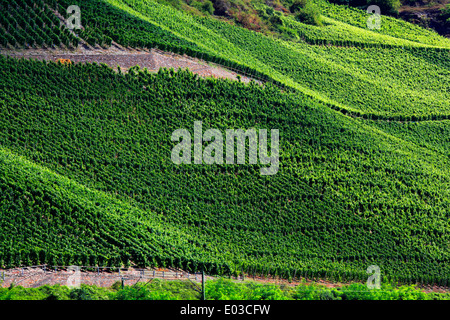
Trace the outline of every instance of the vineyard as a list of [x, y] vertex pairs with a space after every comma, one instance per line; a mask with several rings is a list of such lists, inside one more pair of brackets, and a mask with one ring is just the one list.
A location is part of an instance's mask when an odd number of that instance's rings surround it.
[[[298, 34], [297, 40], [286, 40], [251, 31], [217, 19], [196, 16], [153, 1], [136, 0], [36, 1], [0, 1], [0, 50], [65, 47], [75, 49], [81, 38], [93, 46], [109, 47], [113, 41], [124, 47], [156, 48], [214, 62], [262, 80], [264, 84], [201, 78], [187, 70], [160, 69], [156, 74], [134, 67], [125, 73], [102, 64], [26, 60], [0, 56], [0, 268], [45, 264], [62, 265], [173, 267], [192, 272], [203, 270], [212, 275], [242, 274], [342, 281], [366, 280], [368, 265], [379, 265], [384, 280], [450, 286], [450, 188], [450, 41], [430, 31], [389, 17], [381, 31], [367, 31], [362, 24], [368, 16], [363, 11], [318, 1], [328, 24], [322, 27], [307, 26], [286, 16], [284, 23]], [[171, 133], [180, 128], [192, 129], [195, 121], [203, 121], [203, 131], [215, 127], [222, 132], [231, 128], [279, 129], [280, 135], [280, 167], [277, 175], [261, 176], [259, 164], [229, 165], [177, 165], [171, 162]], [[82, 29], [70, 31], [60, 21], [69, 5], [79, 5], [82, 12]]]
[[[190, 271], [203, 267], [210, 273], [244, 272], [289, 277], [325, 278], [336, 280], [365, 279], [365, 267], [371, 264], [379, 265], [385, 277], [405, 282], [416, 281], [447, 284], [448, 264], [449, 162], [440, 153], [425, 149], [339, 114], [305, 95], [281, 92], [272, 86], [245, 85], [238, 82], [201, 79], [187, 71], [161, 71], [157, 74], [136, 71], [122, 75], [102, 65], [68, 65], [2, 58], [0, 142], [2, 146], [1, 159], [1, 196], [2, 226], [0, 260], [5, 266], [33, 263], [111, 265], [135, 263], [146, 266], [176, 266]], [[260, 176], [257, 165], [178, 166], [169, 161], [172, 144], [168, 138], [177, 128], [191, 128], [196, 119], [202, 119], [206, 128], [279, 128], [281, 138], [280, 171], [275, 176]]]
[[62, 44], [68, 47], [76, 47], [79, 43], [79, 39], [68, 31], [68, 30], [42, 0], [35, 1], [27, 0], [0, 0], [0, 46], [6, 47], [9, 45], [16, 48], [23, 47], [38, 47], [47, 46], [51, 47]]
[[[448, 40], [441, 37], [441, 47], [433, 47], [409, 41], [407, 45], [392, 37], [391, 46], [384, 47], [379, 43], [375, 45], [369, 42], [361, 47], [354, 43], [342, 42], [343, 47], [313, 46], [306, 43], [272, 39], [259, 33], [236, 27], [224, 22], [211, 19], [193, 17], [169, 7], [146, 1], [145, 6], [140, 1], [107, 1], [112, 4], [102, 8], [86, 6], [86, 16], [97, 17], [91, 21], [97, 28], [122, 45], [153, 47], [188, 55], [218, 63], [275, 83], [280, 86], [295, 89], [325, 103], [336, 110], [370, 119], [411, 120], [450, 119], [450, 96], [448, 90], [450, 78]], [[148, 30], [158, 27], [173, 36], [157, 36], [166, 41], [158, 43], [143, 36], [156, 33]], [[139, 24], [133, 20], [127, 25], [129, 29], [125, 31], [118, 21], [122, 21], [125, 13], [139, 20]], [[327, 42], [318, 41], [317, 44], [326, 44]], [[142, 37], [137, 30], [142, 30]], [[172, 38], [175, 34], [179, 39]], [[357, 41], [364, 43], [362, 38]], [[90, 20], [86, 17], [88, 26]], [[119, 15], [119, 8], [123, 10]], [[417, 68], [410, 67], [416, 64]]]
[[[430, 45], [443, 46], [450, 49], [450, 40], [443, 38], [433, 30], [425, 29], [402, 20], [387, 16], [383, 16], [380, 30], [375, 29], [371, 31], [381, 35], [387, 35], [395, 38], [407, 40]], [[345, 23], [355, 27], [366, 28], [367, 18], [371, 15], [362, 10], [344, 5], [339, 5], [331, 3], [325, 0], [316, 0], [317, 5], [320, 7], [322, 14], [328, 17]]]
[[[284, 87], [300, 91], [338, 111], [368, 119], [404, 120], [441, 120], [450, 119], [450, 99], [449, 40], [438, 36], [433, 42], [423, 43], [365, 30], [333, 20], [333, 25], [322, 28], [318, 34], [313, 28], [294, 21], [289, 21], [309, 42], [273, 39], [258, 33], [233, 26], [225, 22], [191, 16], [175, 9], [151, 2], [133, 1], [108, 1], [99, 7], [98, 0], [74, 1], [63, 0], [59, 2], [47, 0], [48, 6], [63, 13], [68, 4], [77, 4], [83, 8], [84, 30], [78, 32], [92, 44], [106, 45], [114, 41], [124, 46], [156, 48], [188, 55], [221, 64]], [[431, 31], [422, 31], [430, 39]], [[324, 30], [333, 30], [330, 34]]]
[[448, 120], [444, 121], [435, 121], [413, 122], [403, 122], [405, 123], [397, 122], [393, 123], [385, 122], [367, 122], [367, 123], [401, 139], [409, 141], [425, 148], [431, 149], [445, 156], [450, 157], [450, 124]]

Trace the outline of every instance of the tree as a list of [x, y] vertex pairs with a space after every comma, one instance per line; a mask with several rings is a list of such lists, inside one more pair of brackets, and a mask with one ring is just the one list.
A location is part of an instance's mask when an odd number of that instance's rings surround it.
[[440, 17], [442, 21], [443, 19], [444, 24], [446, 24], [449, 28], [450, 26], [450, 4], [447, 4], [446, 7], [442, 8], [441, 7], [441, 12]]
[[227, 0], [213, 0], [214, 14], [220, 16], [229, 16], [229, 11], [231, 7], [230, 2]]
[[213, 14], [214, 12], [214, 7], [211, 1], [205, 1], [202, 6], [202, 10], [205, 12], [210, 13], [208, 14]]
[[293, 4], [289, 7], [290, 12], [293, 13], [297, 13], [299, 10], [304, 9], [308, 2], [308, 0], [295, 0]]
[[196, 1], [194, 1], [190, 4], [193, 8], [194, 7], [200, 11], [209, 14], [213, 14], [214, 12], [214, 7], [212, 3], [213, 2], [207, 0], [207, 1], [202, 2]]
[[317, 7], [311, 2], [307, 0], [296, 0], [290, 8], [291, 12], [296, 13], [295, 17], [298, 21], [306, 24], [322, 26], [322, 23], [318, 7]]
[[394, 16], [398, 14], [398, 10], [400, 6], [401, 5], [399, 0], [368, 0], [367, 2], [367, 6], [372, 5], [376, 5], [380, 7], [381, 13], [383, 15], [394, 15]]

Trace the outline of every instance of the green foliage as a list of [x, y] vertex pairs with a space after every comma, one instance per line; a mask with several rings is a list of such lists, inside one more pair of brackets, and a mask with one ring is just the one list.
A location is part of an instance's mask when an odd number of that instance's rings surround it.
[[336, 289], [329, 289], [323, 286], [315, 284], [311, 284], [307, 285], [306, 284], [302, 284], [297, 286], [292, 294], [293, 299], [300, 300], [341, 300], [340, 295], [341, 297], [341, 292]]
[[[125, 265], [131, 261], [144, 266], [170, 265], [193, 271], [205, 268], [211, 274], [227, 274], [241, 272], [296, 278], [367, 279], [366, 266], [375, 263], [382, 268], [384, 276], [403, 282], [411, 281], [441, 283], [447, 282], [449, 233], [446, 218], [450, 206], [448, 160], [440, 153], [397, 138], [359, 120], [347, 117], [300, 93], [283, 92], [270, 85], [263, 87], [236, 82], [201, 79], [187, 71], [162, 70], [156, 74], [135, 70], [125, 75], [116, 73], [104, 65], [90, 64], [63, 65], [1, 57], [0, 64], [2, 74], [0, 112], [0, 211], [0, 258], [9, 267], [38, 262], [64, 265], [94, 261], [100, 265]], [[178, 128], [191, 128], [196, 119], [202, 119], [206, 128], [279, 128], [281, 136], [280, 172], [267, 178], [259, 174], [260, 165], [177, 166], [170, 162], [171, 149], [170, 134]], [[268, 294], [261, 292], [261, 297], [271, 298]]]
[[206, 290], [206, 294], [205, 294], [208, 299], [215, 300], [243, 300], [247, 299], [250, 295], [248, 288], [242, 285], [238, 285], [232, 281], [228, 281], [224, 279], [220, 279], [216, 281], [211, 281], [207, 283]]
[[275, 285], [252, 285], [254, 286], [249, 286], [249, 290], [251, 293], [250, 300], [286, 300], [290, 298], [286, 295], [286, 294], [279, 286]]
[[214, 9], [213, 5], [211, 1], [206, 1], [202, 2], [198, 1], [193, 1], [189, 4], [193, 7], [197, 8], [199, 11], [210, 14], [210, 15], [214, 13]]
[[69, 295], [68, 295], [70, 300], [109, 300], [111, 296], [111, 293], [109, 289], [89, 285], [81, 284], [80, 288], [75, 288], [71, 289]]
[[399, 9], [401, 5], [400, 0], [368, 0], [367, 6], [372, 5], [376, 5], [380, 7], [381, 13], [383, 15], [394, 15], [398, 14], [398, 9]]
[[200, 298], [199, 293], [195, 291], [193, 285], [188, 281], [166, 281], [158, 279], [154, 279], [149, 282], [140, 282], [132, 286], [126, 286], [122, 289], [116, 288], [117, 292], [113, 298], [117, 300], [195, 300]]
[[289, 299], [288, 295], [277, 285], [265, 284], [261, 284], [253, 282], [239, 283], [221, 278], [217, 280], [207, 282], [206, 289], [206, 297], [210, 300], [284, 300]]
[[445, 24], [447, 27], [450, 26], [450, 4], [447, 4], [446, 6], [440, 9], [441, 10], [440, 17], [444, 22], [445, 20]]
[[214, 9], [213, 5], [211, 1], [205, 1], [202, 7], [204, 11], [210, 14], [213, 14], [214, 13]]
[[447, 4], [445, 7], [441, 8], [441, 10], [442, 14], [446, 15], [450, 15], [450, 4]]
[[307, 5], [311, 3], [311, 1], [307, 0], [295, 0], [293, 4], [290, 5], [289, 9], [291, 13], [296, 13], [303, 9], [307, 7]]
[[79, 40], [72, 34], [69, 31], [43, 1], [19, 0], [0, 0], [0, 47], [8, 47], [8, 45], [15, 47], [32, 47], [55, 46], [65, 45], [67, 47], [77, 47]]
[[303, 300], [429, 300], [442, 298], [443, 299], [447, 299], [448, 295], [444, 294], [444, 295], [427, 294], [413, 285], [406, 285], [397, 287], [387, 284], [382, 284], [381, 289], [368, 289], [365, 284], [357, 283], [356, 283], [334, 288], [328, 288], [322, 285], [311, 284], [307, 285], [306, 284], [298, 285], [292, 295], [294, 299]]
[[[323, 18], [326, 25], [321, 27], [300, 23], [289, 17], [275, 16], [284, 22], [276, 28], [283, 38], [290, 40], [302, 39], [313, 45], [333, 44], [343, 48], [317, 48], [301, 43], [294, 44], [290, 41], [275, 40], [226, 23], [208, 18], [192, 17], [178, 10], [152, 2], [143, 5], [141, 1], [109, 1], [100, 7], [98, 0], [90, 0], [77, 3], [83, 7], [83, 23], [92, 36], [88, 40], [92, 43], [100, 33], [124, 46], [155, 47], [223, 64], [277, 84], [294, 88], [328, 104], [336, 110], [345, 110], [349, 113], [370, 118], [397, 120], [433, 117], [444, 119], [449, 116], [447, 70], [434, 69], [433, 64], [446, 60], [447, 50], [429, 48], [424, 43], [449, 47], [448, 40], [412, 25], [383, 17], [383, 29], [377, 32], [366, 29], [367, 14], [361, 11], [318, 1], [322, 13], [335, 19]], [[363, 58], [373, 62], [366, 65], [359, 63]], [[345, 48], [353, 46], [363, 50], [356, 50]], [[412, 62], [418, 68], [409, 68]], [[72, 4], [68, 1], [60, 6]], [[109, 43], [102, 40], [95, 43]], [[410, 107], [414, 102], [415, 108]]]
[[315, 6], [312, 2], [308, 1], [303, 7], [299, 7], [295, 12], [296, 12], [295, 18], [299, 21], [306, 24], [321, 26], [323, 24], [322, 23], [319, 10], [317, 6]]
[[382, 285], [380, 289], [368, 289], [365, 285], [361, 284], [352, 284], [348, 286], [345, 286], [341, 289], [342, 293], [341, 299], [346, 300], [427, 300], [428, 298], [427, 294], [422, 291], [418, 289], [413, 285], [407, 285], [396, 288], [389, 285]]
[[[395, 38], [384, 35], [377, 38], [379, 34], [331, 21], [335, 25], [328, 27], [320, 27], [302, 24], [287, 18], [283, 18], [285, 27], [297, 31], [300, 38], [307, 37], [312, 44], [327, 45], [328, 38], [344, 48], [323, 48], [289, 41], [275, 40], [253, 32], [217, 20], [189, 16], [179, 11], [150, 2], [143, 6], [141, 2], [111, 1], [118, 7], [130, 14], [142, 15], [142, 19], [148, 22], [166, 26], [185, 41], [197, 44], [197, 48], [185, 49], [183, 53], [229, 66], [282, 85], [297, 89], [316, 99], [331, 105], [337, 110], [345, 109], [350, 113], [372, 117], [406, 120], [406, 116], [426, 117], [439, 114], [440, 119], [450, 116], [448, 90], [448, 69], [442, 68], [435, 69], [433, 64], [445, 61], [448, 51], [435, 50], [410, 41], [402, 40], [403, 35]], [[366, 29], [366, 15], [358, 11], [358, 17], [363, 18]], [[340, 15], [352, 13], [346, 8]], [[359, 62], [366, 59], [371, 62], [364, 64]], [[339, 29], [331, 32], [338, 23]], [[411, 64], [416, 64], [418, 68], [411, 68]], [[359, 48], [345, 48], [347, 46], [355, 46]], [[403, 33], [408, 36], [404, 27]], [[413, 102], [416, 108], [410, 107]], [[426, 86], [421, 84], [429, 82]]]
[[298, 32], [294, 29], [287, 27], [281, 25], [281, 26], [278, 27], [278, 29], [285, 38], [290, 39], [299, 39], [299, 37]]
[[272, 24], [274, 26], [283, 26], [283, 20], [279, 15], [273, 14], [269, 17], [269, 20]]
[[[266, 284], [249, 281], [242, 282], [220, 278], [206, 283], [206, 296], [208, 300], [336, 300], [450, 300], [450, 294], [433, 292], [426, 293], [412, 285], [396, 287], [384, 284], [381, 289], [368, 289], [364, 284], [352, 284], [334, 288], [330, 288], [317, 284], [302, 284], [293, 286]], [[36, 288], [24, 288], [20, 286], [9, 288], [0, 288], [0, 300], [140, 300], [172, 300], [176, 299], [187, 300], [200, 300], [200, 294], [194, 290], [194, 285], [188, 281], [168, 281], [156, 279], [149, 283], [141, 282], [123, 288], [113, 286], [109, 288], [99, 287], [92, 285], [83, 285], [79, 288], [70, 288], [59, 285], [47, 285]]]
[[[400, 0], [329, 0], [330, 3], [341, 5], [352, 6], [364, 10], [371, 5], [376, 5], [380, 7], [381, 13], [383, 15], [391, 15], [396, 16], [401, 5]], [[414, 3], [411, 4], [414, 5]]]
[[[396, 38], [412, 41], [419, 43], [440, 46], [450, 48], [450, 40], [441, 36], [433, 30], [426, 29], [402, 20], [382, 15], [381, 30], [374, 29], [369, 31], [377, 34], [381, 34], [390, 36]], [[331, 3], [325, 0], [316, 0], [316, 3], [319, 7], [322, 15], [344, 23], [353, 26], [368, 30], [367, 27], [367, 18], [372, 15], [366, 12], [367, 6], [364, 2], [364, 9], [353, 8], [346, 5], [339, 5]]]
[[[98, 0], [87, 0], [81, 1], [59, 0], [57, 6], [55, 1], [51, 0], [46, 0], [51, 7], [56, 7], [61, 14], [66, 16], [65, 9], [71, 5], [78, 5], [82, 10], [82, 24], [85, 30], [74, 30], [80, 37], [84, 39], [91, 45], [109, 46], [114, 41], [124, 46], [153, 48], [158, 47], [159, 49], [178, 52], [187, 48], [197, 48], [196, 45], [188, 41], [182, 40], [162, 28], [156, 24], [144, 21], [138, 17], [130, 15], [114, 6], [104, 1]], [[202, 5], [201, 9], [211, 10], [208, 1], [204, 1]]]
[[[192, 16], [154, 2], [109, 0], [105, 1], [60, 1], [59, 10], [69, 4], [82, 4], [86, 28], [82, 33], [93, 44], [109, 39], [126, 46], [156, 47], [217, 62], [294, 90], [281, 91], [268, 83], [263, 87], [228, 81], [203, 80], [187, 71], [162, 70], [155, 75], [135, 69], [124, 75], [98, 64], [64, 66], [59, 64], [0, 58], [0, 230], [0, 259], [7, 267], [41, 263], [65, 265], [90, 261], [103, 265], [175, 266], [193, 271], [204, 268], [211, 274], [248, 273], [280, 276], [286, 278], [344, 278], [350, 280], [366, 278], [365, 268], [374, 262], [381, 266], [385, 276], [402, 282], [449, 283], [449, 204], [448, 140], [433, 137], [435, 124], [397, 128], [395, 124], [378, 124], [379, 119], [394, 121], [441, 120], [450, 118], [449, 79], [448, 41], [420, 29], [387, 18], [380, 33], [362, 31], [367, 16], [361, 11], [320, 3], [320, 10], [337, 19], [331, 22], [348, 32], [345, 39], [325, 27], [307, 26], [283, 17], [283, 32], [301, 35], [317, 46], [275, 39], [219, 21]], [[176, 166], [170, 162], [170, 133], [179, 128], [190, 128], [198, 118], [211, 128], [278, 128], [282, 134], [281, 168], [277, 176], [261, 177], [258, 166]], [[279, 297], [280, 292], [259, 290], [259, 298]], [[75, 291], [74, 297], [92, 298], [90, 290]], [[123, 295], [141, 299], [140, 291], [131, 289]], [[329, 40], [343, 43], [343, 47], [323, 47]], [[346, 117], [343, 113], [375, 121], [369, 122]], [[335, 293], [323, 293], [323, 299], [339, 298]], [[448, 131], [448, 123], [442, 121], [440, 134]], [[10, 35], [6, 42], [25, 43]], [[347, 19], [354, 29], [337, 22]], [[417, 139], [425, 131], [424, 142]]]
[[146, 289], [141, 286], [136, 286], [130, 287], [128, 286], [118, 292], [115, 298], [118, 300], [170, 300], [173, 296], [167, 292], [162, 291], [151, 291]]
[[412, 122], [396, 122], [374, 121], [366, 122], [369, 124], [403, 140], [408, 141], [422, 147], [432, 150], [445, 156], [450, 156], [450, 124], [449, 120], [438, 121], [428, 120], [430, 121]]
[[20, 286], [13, 286], [15, 287], [5, 288], [0, 288], [0, 300], [44, 300], [47, 296], [37, 288], [32, 288], [26, 289]]
[[70, 295], [69, 297], [73, 300], [93, 300], [91, 294], [91, 290], [83, 286], [84, 287], [77, 288], [71, 291]]

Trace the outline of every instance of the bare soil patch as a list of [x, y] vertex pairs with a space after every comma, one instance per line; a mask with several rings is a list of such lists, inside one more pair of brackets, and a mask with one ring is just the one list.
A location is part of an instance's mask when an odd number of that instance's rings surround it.
[[[0, 54], [12, 57], [19, 58], [56, 61], [60, 59], [68, 59], [75, 63], [104, 63], [114, 69], [120, 68], [122, 72], [126, 72], [130, 68], [137, 65], [152, 72], [157, 72], [160, 68], [187, 69], [203, 77], [224, 78], [234, 80], [238, 80], [239, 75], [242, 82], [249, 83], [252, 79], [249, 77], [245, 76], [221, 66], [184, 55], [180, 55], [153, 49], [149, 50], [143, 49], [124, 48], [114, 43], [112, 47], [107, 48], [80, 46], [77, 50], [60, 49], [32, 49], [10, 50], [0, 50]], [[255, 82], [261, 83], [256, 80]]]

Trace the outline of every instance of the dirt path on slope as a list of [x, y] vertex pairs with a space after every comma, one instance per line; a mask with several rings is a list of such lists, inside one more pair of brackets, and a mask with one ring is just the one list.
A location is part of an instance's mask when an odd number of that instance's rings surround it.
[[[123, 280], [125, 285], [133, 285], [138, 282], [146, 282], [152, 279], [171, 280], [189, 280], [197, 283], [201, 283], [201, 274], [190, 273], [181, 270], [162, 268], [154, 269], [148, 268], [144, 269], [138, 268], [122, 268], [120, 272], [116, 269], [112, 270], [109, 268], [100, 268], [96, 271], [97, 267], [81, 267], [79, 275], [79, 283], [94, 285], [102, 287], [111, 287], [115, 282]], [[66, 267], [50, 268], [42, 266], [29, 267], [9, 269], [0, 269], [0, 287], [8, 287], [12, 284], [35, 288], [46, 284], [51, 285], [58, 284], [67, 285], [71, 278], [75, 276], [74, 270], [70, 270]], [[325, 280], [312, 280], [306, 279], [290, 281], [286, 279], [245, 275], [243, 276], [229, 278], [235, 282], [252, 281], [267, 284], [272, 284], [290, 286], [296, 286], [303, 283], [309, 285], [316, 284], [324, 286], [328, 288], [338, 288], [351, 283], [336, 283]], [[441, 286], [427, 286], [421, 285], [417, 287], [426, 293], [433, 292], [450, 293], [450, 288]], [[211, 276], [206, 276], [206, 280], [213, 280], [218, 278]]]
[[[59, 59], [69, 59], [75, 63], [82, 63], [91, 62], [104, 63], [116, 70], [118, 65], [123, 72], [134, 66], [139, 65], [142, 69], [145, 68], [152, 72], [156, 72], [161, 68], [188, 69], [200, 76], [205, 77], [223, 78], [237, 80], [239, 75], [242, 82], [248, 83], [253, 79], [212, 63], [184, 55], [180, 55], [153, 49], [149, 50], [145, 49], [140, 49], [124, 48], [117, 44], [113, 43], [113, 45], [107, 49], [98, 47], [94, 48], [86, 46], [81, 46], [75, 50], [53, 49], [29, 49], [7, 50], [0, 50], [0, 54], [11, 57], [20, 58], [57, 61]], [[256, 82], [260, 83], [257, 79]]]

